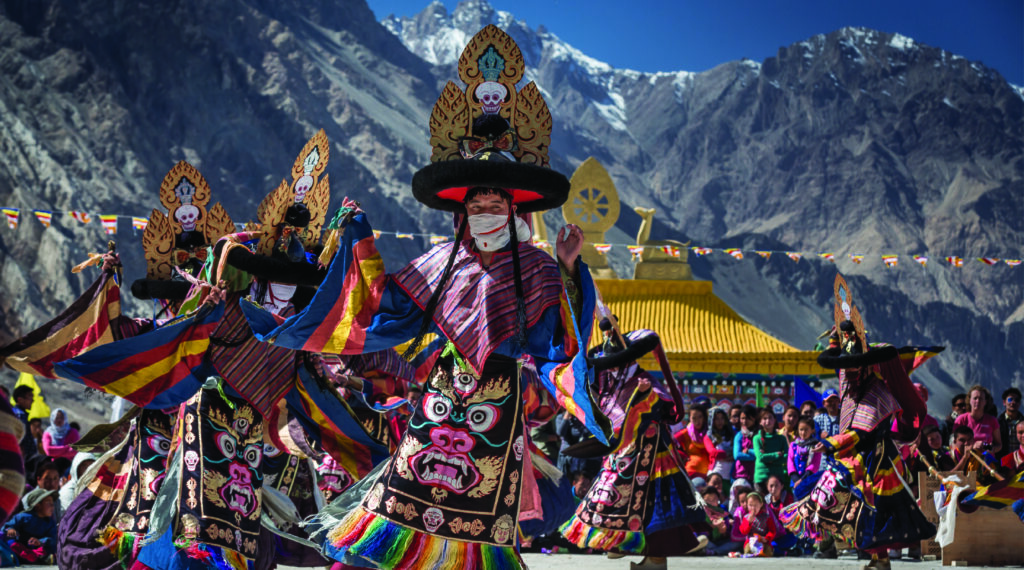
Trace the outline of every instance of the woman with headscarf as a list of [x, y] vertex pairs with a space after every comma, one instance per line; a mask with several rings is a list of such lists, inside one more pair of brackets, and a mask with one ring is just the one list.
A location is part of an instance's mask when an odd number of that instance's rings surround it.
[[69, 480], [60, 488], [58, 496], [60, 505], [62, 511], [66, 512], [78, 494], [78, 484], [81, 477], [95, 461], [98, 456], [93, 453], [78, 452], [75, 456], [71, 463]]
[[722, 407], [714, 407], [711, 411], [710, 427], [706, 438], [713, 448], [709, 449], [712, 465], [708, 472], [710, 483], [712, 474], [718, 474], [723, 480], [723, 491], [728, 489], [733, 476], [734, 462], [733, 453], [733, 441], [735, 436], [728, 418], [728, 411]]
[[80, 439], [79, 431], [71, 427], [65, 410], [61, 408], [55, 408], [50, 414], [50, 425], [45, 431], [42, 437], [42, 445], [45, 455], [52, 458], [64, 457], [70, 460], [75, 457], [76, 451], [70, 446]]

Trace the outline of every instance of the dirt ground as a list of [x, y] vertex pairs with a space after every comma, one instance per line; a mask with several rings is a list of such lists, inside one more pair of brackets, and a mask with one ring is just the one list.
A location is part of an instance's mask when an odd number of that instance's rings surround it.
[[[699, 557], [669, 558], [668, 569], [715, 569], [780, 570], [823, 568], [846, 569], [858, 569], [866, 561], [858, 561], [854, 556], [844, 556], [836, 560], [821, 560], [809, 558], [735, 559], [723, 557]], [[612, 561], [601, 555], [556, 554], [550, 555], [527, 553], [523, 558], [532, 570], [629, 570], [631, 562], [640, 562], [640, 556], [632, 556]], [[894, 560], [892, 565], [894, 570], [937, 570], [943, 567], [940, 561], [928, 561]], [[56, 570], [56, 566], [32, 566], [27, 568], [36, 568], [42, 570]], [[278, 566], [279, 570], [300, 570], [293, 567]]]

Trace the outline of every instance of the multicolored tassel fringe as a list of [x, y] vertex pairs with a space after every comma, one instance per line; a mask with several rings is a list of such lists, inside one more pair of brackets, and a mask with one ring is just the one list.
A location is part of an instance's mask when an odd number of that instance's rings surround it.
[[98, 539], [100, 543], [106, 546], [118, 559], [124, 568], [130, 568], [138, 556], [140, 535], [136, 533], [124, 532], [119, 530], [114, 527], [108, 527], [98, 533]]
[[326, 554], [340, 562], [347, 556], [365, 558], [381, 567], [394, 569], [431, 568], [439, 570], [483, 569], [488, 570], [519, 570], [525, 567], [514, 547], [501, 547], [446, 539], [404, 527], [367, 511], [360, 507], [345, 518], [327, 535]]
[[620, 531], [596, 528], [584, 523], [578, 517], [574, 516], [562, 526], [559, 531], [568, 541], [581, 548], [592, 548], [603, 551], [616, 550], [634, 553], [642, 553], [646, 546], [644, 532]]
[[813, 523], [804, 516], [795, 508], [791, 509], [787, 508], [780, 514], [780, 520], [786, 529], [796, 536], [815, 540], [816, 543], [819, 540], [817, 528]]
[[190, 558], [203, 561], [206, 566], [219, 570], [254, 570], [254, 561], [247, 558], [233, 550], [206, 544], [190, 539], [180, 537], [174, 541], [174, 545], [182, 551]]

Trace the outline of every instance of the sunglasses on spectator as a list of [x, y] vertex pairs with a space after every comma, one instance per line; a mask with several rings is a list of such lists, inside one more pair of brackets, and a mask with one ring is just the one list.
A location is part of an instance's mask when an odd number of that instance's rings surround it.
[[1018, 401], [1017, 397], [1009, 396], [1004, 400], [1008, 403], [1013, 403]]
[[966, 402], [962, 401], [952, 404], [955, 406], [953, 407], [966, 407]]

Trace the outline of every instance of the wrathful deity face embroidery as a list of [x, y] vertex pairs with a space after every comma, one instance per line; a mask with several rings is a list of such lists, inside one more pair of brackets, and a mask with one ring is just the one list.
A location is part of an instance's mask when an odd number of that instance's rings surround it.
[[[422, 400], [423, 422], [412, 426], [429, 434], [429, 441], [420, 441], [422, 448], [408, 459], [409, 467], [416, 480], [425, 485], [436, 487], [458, 494], [479, 497], [490, 493], [496, 486], [503, 459], [494, 453], [503, 453], [509, 444], [506, 430], [494, 430], [505, 419], [501, 408], [511, 396], [508, 379], [496, 378], [488, 380], [478, 389], [478, 379], [469, 374], [456, 374], [451, 381], [428, 386]], [[495, 439], [488, 436], [492, 431], [496, 434], [506, 434]]]
[[206, 488], [208, 497], [216, 504], [238, 513], [244, 517], [249, 518], [256, 514], [259, 508], [259, 500], [254, 485], [254, 478], [258, 477], [263, 454], [262, 436], [258, 439], [254, 437], [254, 429], [252, 408], [244, 407], [236, 411], [235, 417], [230, 420], [222, 414], [212, 412], [207, 421], [214, 444], [213, 449], [204, 450], [208, 455], [203, 459], [206, 466], [218, 465], [222, 467], [214, 471], [204, 470], [204, 479], [212, 484]]
[[325, 500], [329, 501], [350, 487], [354, 482], [352, 476], [342, 467], [331, 456], [327, 455], [317, 468], [318, 480], [318, 485], [324, 496]]
[[519, 369], [516, 360], [492, 355], [479, 376], [460, 369], [451, 356], [443, 356], [436, 363], [402, 439], [390, 463], [363, 502], [363, 508], [404, 526], [441, 537], [507, 546], [514, 539], [519, 497], [521, 493], [523, 464], [526, 459]]
[[181, 480], [178, 491], [179, 516], [172, 533], [181, 537], [188, 526], [185, 521], [195, 521], [199, 528], [195, 539], [206, 544], [235, 550], [247, 557], [255, 556], [260, 524], [263, 479], [262, 474], [264, 457], [263, 418], [244, 400], [225, 395], [214, 389], [204, 389], [186, 403], [180, 415], [184, 436], [181, 441], [182, 464], [179, 471]]

